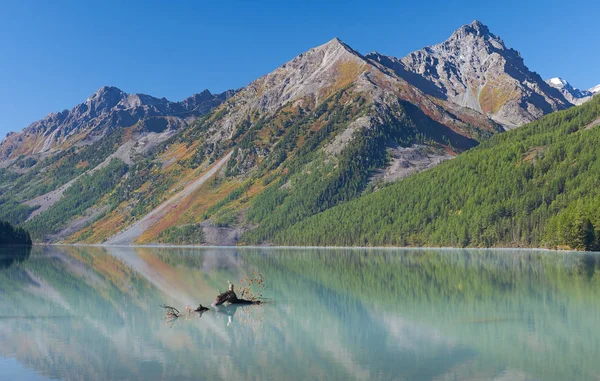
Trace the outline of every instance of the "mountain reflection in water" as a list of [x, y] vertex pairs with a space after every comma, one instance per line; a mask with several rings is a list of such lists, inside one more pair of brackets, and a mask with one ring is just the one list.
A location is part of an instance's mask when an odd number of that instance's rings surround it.
[[[258, 380], [305, 379], [424, 380], [592, 380], [600, 378], [600, 286], [600, 256], [589, 254], [494, 250], [290, 249], [263, 248], [226, 249], [91, 247], [35, 247], [26, 253], [10, 248], [0, 249], [0, 377], [73, 380], [190, 379]], [[218, 293], [255, 270], [262, 274], [267, 284], [266, 297], [273, 301], [262, 305], [220, 307], [200, 314], [186, 314], [185, 306], [209, 305]], [[171, 324], [165, 323], [162, 303], [179, 308], [183, 316]]]

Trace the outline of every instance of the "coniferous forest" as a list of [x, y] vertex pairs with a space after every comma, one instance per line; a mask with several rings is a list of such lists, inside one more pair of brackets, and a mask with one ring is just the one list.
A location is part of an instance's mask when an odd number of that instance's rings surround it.
[[31, 238], [28, 232], [21, 228], [12, 226], [9, 222], [0, 221], [0, 245], [31, 245], [32, 243]]
[[600, 250], [600, 158], [598, 154], [600, 143], [600, 129], [595, 125], [600, 117], [600, 97], [584, 105], [549, 115], [518, 129], [497, 135], [475, 148], [437, 167], [323, 212], [280, 231], [271, 238], [274, 243], [288, 245], [431, 246], [480, 247], [538, 247]]

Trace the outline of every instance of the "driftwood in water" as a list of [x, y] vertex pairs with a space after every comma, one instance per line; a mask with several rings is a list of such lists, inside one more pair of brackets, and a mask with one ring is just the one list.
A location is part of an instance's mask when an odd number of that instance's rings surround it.
[[204, 313], [204, 312], [209, 310], [210, 309], [206, 307], [201, 304], [199, 304], [199, 305], [196, 309], [192, 309], [189, 305], [187, 306], [186, 307], [186, 311], [188, 312], [188, 316], [192, 311], [195, 312], [196, 312], [200, 314]]
[[170, 319], [175, 319], [181, 316], [180, 312], [176, 308], [166, 305], [159, 305], [166, 310], [166, 314], [165, 318]]
[[260, 304], [260, 301], [255, 301], [243, 299], [238, 298], [234, 291], [234, 285], [230, 283], [227, 291], [222, 293], [218, 295], [212, 305], [216, 307], [228, 302], [232, 304]]

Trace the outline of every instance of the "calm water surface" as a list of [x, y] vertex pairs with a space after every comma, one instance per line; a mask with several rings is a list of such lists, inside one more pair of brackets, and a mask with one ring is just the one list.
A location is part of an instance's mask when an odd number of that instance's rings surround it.
[[[204, 380], [331, 380], [600, 380], [600, 256], [594, 254], [552, 253], [531, 251], [271, 249], [225, 249], [57, 247], [34, 247], [30, 252], [3, 248], [0, 253], [0, 380]], [[160, 304], [165, 303], [183, 310], [186, 305], [211, 304], [218, 291], [256, 271], [263, 274], [267, 287], [265, 295], [273, 301], [259, 306], [231, 307], [166, 322]]]

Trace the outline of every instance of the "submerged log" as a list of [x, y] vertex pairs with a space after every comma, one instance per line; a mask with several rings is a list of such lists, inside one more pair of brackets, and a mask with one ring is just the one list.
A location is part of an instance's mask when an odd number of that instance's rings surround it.
[[216, 307], [228, 302], [232, 304], [260, 304], [260, 301], [255, 301], [243, 299], [238, 298], [234, 291], [234, 284], [229, 283], [228, 291], [222, 293], [218, 295], [212, 305]]
[[226, 291], [226, 292], [219, 294], [215, 299], [213, 303], [213, 306], [219, 306], [225, 303], [225, 302], [237, 299], [237, 295], [232, 291]]
[[199, 304], [199, 306], [193, 311], [198, 312], [204, 312], [209, 310], [210, 309], [206, 307], [201, 304]]
[[201, 304], [199, 304], [199, 306], [193, 310], [191, 306], [186, 306], [186, 310], [189, 316], [192, 312], [200, 313], [199, 314], [201, 315], [205, 312], [209, 310], [210, 309], [206, 307]]

